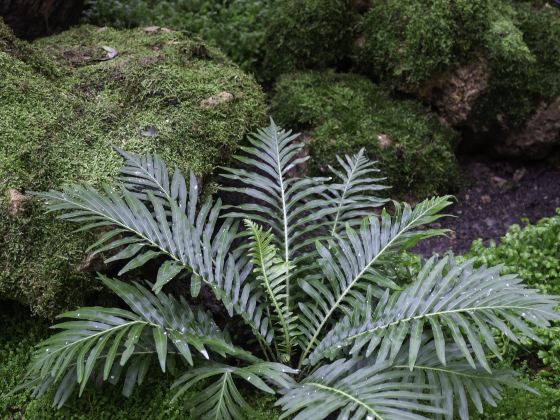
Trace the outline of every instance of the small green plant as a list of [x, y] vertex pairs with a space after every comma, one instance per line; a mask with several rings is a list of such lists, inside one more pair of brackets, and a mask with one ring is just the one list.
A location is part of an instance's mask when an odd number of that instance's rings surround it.
[[[489, 246], [485, 246], [481, 240], [474, 241], [467, 256], [475, 259], [475, 265], [502, 265], [502, 274], [517, 273], [524, 281], [528, 285], [537, 289], [543, 293], [556, 295], [560, 294], [560, 271], [558, 267], [558, 262], [560, 255], [560, 209], [556, 216], [542, 219], [536, 223], [523, 226], [513, 224], [500, 240], [499, 244], [492, 242]], [[541, 339], [536, 342], [529, 340], [523, 340], [516, 345], [505, 347], [504, 351], [511, 360], [525, 359], [536, 355], [550, 375], [560, 374], [560, 327], [556, 322], [552, 327], [536, 330], [536, 335]]]
[[[515, 341], [520, 335], [534, 337], [531, 325], [545, 327], [558, 316], [553, 310], [556, 300], [526, 288], [515, 275], [500, 276], [498, 268], [473, 268], [472, 261], [459, 264], [450, 257], [427, 260], [413, 281], [400, 282], [397, 268], [401, 253], [421, 240], [444, 232], [426, 228], [450, 202], [450, 197], [430, 198], [413, 207], [375, 197], [384, 188], [373, 163], [364, 158], [364, 152], [338, 159], [340, 168], [332, 168], [333, 179], [292, 177], [293, 168], [306, 160], [296, 136], [272, 124], [252, 137], [239, 160], [245, 167], [225, 170], [225, 177], [233, 182], [226, 190], [245, 197], [245, 203], [225, 207], [210, 198], [200, 205], [197, 177], [168, 171], [162, 161], [151, 155], [141, 157], [121, 152], [126, 161], [119, 185], [98, 191], [88, 186], [70, 186], [59, 192], [41, 193], [51, 211], [62, 212], [61, 218], [82, 223], [85, 230], [102, 229], [104, 233], [92, 247], [97, 252], [111, 252], [110, 261], [125, 261], [119, 276], [152, 261], [160, 266], [154, 283], [128, 282], [101, 276], [102, 282], [125, 302], [127, 308], [86, 307], [60, 315], [66, 320], [53, 327], [62, 330], [37, 346], [25, 385], [37, 396], [55, 386], [54, 404], [61, 407], [77, 387], [80, 395], [93, 378], [114, 383], [123, 378], [123, 394], [130, 395], [135, 385], [143, 382], [153, 365], [178, 377], [172, 387], [177, 396], [200, 386], [202, 390], [186, 404], [195, 418], [245, 418], [252, 410], [237, 388], [244, 382], [263, 392], [276, 395], [284, 417], [319, 418], [414, 419], [453, 414], [456, 407], [462, 419], [468, 418], [469, 399], [480, 412], [484, 401], [494, 405], [504, 384], [522, 387], [511, 371], [491, 368], [485, 353], [499, 354], [491, 329], [499, 328]], [[191, 297], [200, 296], [203, 288], [222, 303], [231, 320], [218, 323], [219, 317], [181, 297], [161, 291], [172, 279], [189, 284]]]

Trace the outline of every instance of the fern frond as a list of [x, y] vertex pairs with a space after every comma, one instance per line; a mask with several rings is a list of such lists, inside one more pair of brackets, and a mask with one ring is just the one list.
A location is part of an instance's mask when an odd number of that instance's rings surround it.
[[[455, 345], [450, 345], [447, 351], [448, 363], [443, 367], [436, 354], [434, 341], [423, 342], [418, 354], [418, 358], [413, 370], [413, 382], [426, 384], [440, 394], [441, 398], [434, 401], [435, 407], [442, 409], [446, 414], [446, 418], [453, 419], [456, 408], [461, 419], [469, 420], [469, 406], [473, 405], [479, 413], [483, 413], [483, 401], [494, 407], [499, 399], [504, 387], [510, 387], [522, 389], [531, 392], [536, 392], [515, 378], [520, 375], [513, 370], [497, 369], [490, 373], [478, 364], [474, 368], [469, 364], [465, 362], [463, 352]], [[408, 355], [403, 351], [402, 356], [398, 357], [393, 366], [397, 369], [408, 369]]]
[[125, 162], [117, 179], [122, 187], [134, 194], [138, 198], [144, 201], [148, 201], [147, 191], [165, 200], [161, 201], [165, 206], [168, 202], [175, 201], [181, 210], [186, 211], [190, 220], [194, 220], [199, 194], [199, 185], [193, 172], [191, 171], [187, 181], [179, 169], [175, 168], [172, 176], [162, 159], [157, 155], [138, 155], [128, 152], [116, 147], [113, 148], [124, 158]]
[[[229, 220], [220, 223], [221, 201], [217, 200], [214, 204], [209, 198], [197, 212], [196, 199], [191, 196], [184, 211], [178, 202], [157, 197], [149, 190], [146, 194], [148, 202], [144, 202], [125, 189], [119, 191], [106, 187], [103, 194], [90, 187], [74, 186], [65, 188], [62, 192], [53, 191], [37, 194], [46, 201], [49, 211], [62, 211], [60, 218], [75, 222], [86, 223], [81, 229], [94, 229], [100, 226], [113, 228], [103, 236], [91, 247], [97, 252], [103, 252], [121, 247], [126, 247], [107, 261], [131, 259], [120, 271], [119, 275], [129, 270], [140, 267], [150, 260], [163, 255], [168, 259], [160, 268], [154, 290], [158, 291], [182, 270], [190, 274], [192, 295], [197, 295], [202, 282], [209, 286], [231, 314], [235, 311], [259, 334], [267, 341], [271, 340], [270, 322], [266, 315], [266, 309], [261, 300], [262, 293], [259, 285], [248, 277], [252, 267], [249, 259], [241, 251], [233, 249], [232, 244], [237, 234], [237, 224]], [[180, 193], [179, 197], [186, 197], [187, 193]]]
[[536, 290], [526, 288], [519, 277], [512, 275], [500, 276], [500, 267], [474, 269], [472, 260], [458, 265], [446, 258], [439, 261], [434, 256], [424, 265], [416, 280], [404, 290], [391, 294], [387, 291], [372, 311], [371, 303], [362, 307], [358, 306], [333, 327], [316, 348], [309, 358], [310, 363], [315, 364], [324, 356], [336, 357], [336, 350], [351, 345], [350, 354], [354, 356], [375, 354], [378, 361], [395, 358], [409, 337], [408, 363], [411, 370], [414, 366], [420, 347], [421, 338], [425, 332], [432, 332], [435, 344], [435, 353], [442, 365], [446, 365], [446, 337], [450, 337], [473, 369], [478, 364], [489, 372], [491, 371], [485, 355], [486, 347], [500, 358], [500, 353], [493, 339], [492, 328], [500, 329], [513, 341], [518, 342], [518, 333], [539, 341], [530, 326], [547, 327], [550, 321], [560, 319], [560, 315], [553, 310], [559, 303], [555, 298], [539, 294]]
[[395, 368], [386, 363], [374, 366], [367, 366], [359, 360], [347, 360], [341, 359], [329, 364], [322, 366], [297, 385], [288, 390], [277, 403], [284, 411], [280, 419], [294, 415], [294, 420], [321, 420], [338, 411], [338, 419], [356, 418], [361, 419], [399, 420], [404, 419], [426, 419], [418, 413], [435, 413], [444, 414], [444, 410], [433, 407], [434, 402], [441, 398], [428, 383], [415, 383], [409, 379], [414, 375], [406, 368]]
[[[69, 319], [52, 327], [62, 331], [41, 342], [37, 348], [28, 374], [29, 384], [39, 395], [46, 391], [45, 383], [58, 385], [54, 403], [61, 407], [78, 384], [80, 396], [90, 379], [96, 372], [102, 379], [116, 383], [124, 366], [128, 366], [124, 381], [123, 394], [129, 396], [136, 383], [140, 384], [151, 363], [157, 358], [161, 370], [165, 372], [169, 356], [178, 356], [191, 366], [200, 355], [205, 359], [209, 359], [209, 351], [225, 356], [227, 355], [251, 362], [259, 361], [248, 352], [233, 345], [216, 325], [208, 313], [191, 309], [184, 300], [179, 301], [162, 293], [154, 294], [139, 284], [132, 285], [102, 276], [103, 283], [126, 302], [131, 310], [97, 307], [86, 307], [64, 313], [57, 318]], [[196, 350], [194, 355], [190, 348]]]
[[249, 220], [245, 220], [245, 224], [251, 235], [251, 247], [250, 254], [253, 260], [254, 268], [258, 280], [263, 284], [275, 315], [275, 322], [277, 325], [277, 331], [275, 335], [275, 342], [279, 351], [279, 360], [285, 363], [290, 361], [292, 350], [292, 341], [296, 334], [296, 326], [297, 316], [290, 311], [288, 306], [287, 283], [287, 279], [289, 267], [281, 258], [277, 256], [277, 249], [273, 242], [273, 236], [270, 231], [265, 231], [255, 223]]
[[192, 399], [188, 404], [187, 408], [192, 410], [193, 418], [210, 419], [246, 419], [248, 414], [252, 412], [251, 408], [238, 391], [233, 377], [241, 379], [262, 391], [271, 394], [276, 393], [266, 382], [282, 388], [289, 388], [294, 385], [294, 380], [288, 375], [297, 371], [279, 363], [260, 362], [244, 367], [238, 367], [212, 362], [202, 367], [194, 368], [183, 375], [173, 384], [172, 388], [178, 388], [175, 399], [200, 382], [218, 376], [218, 380], [206, 388]]
[[450, 204], [449, 197], [443, 197], [425, 200], [412, 209], [407, 205], [401, 206], [396, 203], [396, 214], [392, 217], [383, 210], [381, 217], [372, 216], [364, 220], [357, 233], [350, 225], [346, 228], [347, 237], [337, 236], [336, 241], [329, 248], [318, 241], [317, 248], [321, 258], [319, 264], [326, 279], [312, 278], [300, 282], [300, 286], [311, 299], [313, 303], [299, 303], [302, 314], [301, 333], [306, 339], [305, 349], [300, 360], [300, 366], [319, 341], [325, 327], [334, 320], [332, 316], [340, 312], [352, 313], [353, 306], [362, 304], [365, 300], [363, 292], [368, 286], [375, 285], [385, 287], [396, 287], [393, 283], [387, 281], [379, 270], [388, 256], [414, 245], [418, 240], [442, 233], [438, 230], [429, 230], [419, 231], [418, 228], [441, 217], [440, 211]]
[[323, 192], [326, 207], [334, 207], [334, 214], [326, 216], [331, 219], [330, 234], [331, 238], [342, 230], [346, 223], [354, 223], [371, 214], [373, 209], [382, 205], [389, 200], [373, 195], [389, 187], [378, 183], [386, 178], [374, 177], [374, 174], [379, 172], [374, 163], [364, 156], [363, 147], [358, 153], [352, 156], [345, 155], [344, 159], [337, 156], [338, 162], [342, 170], [329, 166], [329, 169], [336, 179], [335, 183], [329, 184], [329, 188]]
[[[334, 212], [332, 208], [324, 208], [324, 201], [315, 197], [327, 188], [323, 183], [327, 178], [300, 178], [290, 177], [289, 172], [298, 165], [306, 161], [308, 157], [300, 157], [304, 144], [293, 141], [299, 136], [281, 129], [272, 120], [270, 126], [260, 130], [249, 139], [253, 147], [241, 147], [246, 156], [236, 156], [237, 160], [251, 167], [251, 170], [225, 168], [225, 172], [222, 176], [242, 184], [244, 187], [229, 187], [224, 190], [246, 195], [259, 203], [241, 204], [225, 216], [253, 220], [273, 230], [275, 244], [280, 251], [281, 257], [288, 266], [293, 266], [296, 258], [296, 253], [308, 244], [307, 236], [323, 225], [325, 215]], [[288, 270], [286, 292], [288, 299], [288, 307], [291, 308], [291, 285], [293, 272]]]

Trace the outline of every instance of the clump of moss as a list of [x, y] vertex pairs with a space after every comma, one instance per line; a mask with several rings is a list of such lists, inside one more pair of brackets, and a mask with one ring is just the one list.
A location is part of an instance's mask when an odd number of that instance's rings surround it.
[[270, 13], [270, 5], [275, 0], [247, 0], [225, 1], [190, 0], [173, 0], [165, 1], [143, 0], [126, 1], [114, 0], [85, 0], [84, 20], [92, 24], [117, 28], [130, 28], [142, 26], [159, 25], [178, 30], [187, 30], [200, 35], [204, 40], [217, 46], [231, 59], [247, 71], [254, 71], [264, 55], [266, 48], [264, 37]]
[[281, 74], [304, 69], [319, 69], [338, 65], [348, 57], [355, 34], [355, 27], [358, 16], [352, 7], [350, 0], [288, 0], [275, 3], [269, 13], [269, 23], [265, 37], [266, 53], [262, 70], [258, 71], [262, 79], [273, 80]]
[[[11, 216], [5, 192], [11, 188], [24, 192], [57, 188], [68, 181], [99, 185], [113, 180], [122, 162], [111, 148], [111, 144], [137, 153], [158, 152], [164, 160], [185, 170], [189, 168], [202, 176], [209, 175], [215, 166], [225, 163], [243, 137], [262, 123], [265, 113], [263, 94], [259, 86], [218, 51], [186, 33], [136, 30], [117, 31], [86, 26], [41, 40], [32, 46], [22, 44], [27, 48], [38, 52], [60, 75], [48, 78], [33, 65], [22, 60], [17, 48], [0, 51], [0, 137], [5, 139], [0, 146], [1, 238], [0, 294], [5, 297], [18, 299], [30, 305], [34, 312], [46, 316], [54, 316], [63, 306], [81, 304], [71, 287], [82, 287], [92, 277], [77, 270], [83, 259], [86, 240], [81, 235], [69, 235], [69, 227], [63, 228], [50, 217], [38, 217], [41, 211], [28, 204], [27, 215]], [[212, 98], [226, 97], [224, 101], [207, 101]], [[80, 289], [86, 294], [88, 287]]]
[[400, 84], [413, 84], [426, 80], [436, 72], [465, 59], [481, 42], [489, 26], [489, 17], [491, 0], [433, 0], [427, 1], [401, 0], [374, 1], [371, 8], [361, 23], [363, 38], [358, 47], [358, 61], [366, 73]]
[[514, 55], [503, 55], [497, 59], [491, 61], [491, 78], [489, 86], [478, 101], [473, 111], [475, 120], [492, 128], [492, 125], [498, 125], [503, 128], [515, 129], [523, 124], [541, 102], [550, 100], [560, 95], [560, 42], [560, 10], [546, 5], [544, 6], [524, 2], [515, 4], [512, 18], [516, 28], [522, 33], [523, 42], [531, 53], [524, 59], [520, 59]]
[[350, 74], [338, 74], [331, 72], [306, 72], [282, 77], [276, 85], [273, 100], [274, 116], [285, 126], [308, 130], [310, 152], [316, 165], [311, 169], [318, 173], [325, 169], [326, 164], [333, 164], [336, 154], [354, 153], [364, 146], [369, 157], [380, 161], [380, 168], [395, 193], [420, 197], [451, 190], [455, 186], [457, 173], [453, 151], [455, 133], [441, 125], [437, 119], [416, 102], [404, 100], [394, 100], [383, 90], [365, 78]]

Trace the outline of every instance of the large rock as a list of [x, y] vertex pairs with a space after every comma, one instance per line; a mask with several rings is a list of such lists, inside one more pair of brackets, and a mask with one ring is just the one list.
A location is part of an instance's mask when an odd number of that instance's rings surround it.
[[[15, 299], [29, 304], [36, 313], [50, 317], [68, 305], [78, 305], [92, 288], [92, 272], [99, 267], [98, 262], [88, 258], [84, 251], [91, 238], [71, 233], [74, 228], [43, 214], [43, 209], [28, 197], [28, 192], [60, 187], [63, 183], [80, 182], [98, 186], [113, 180], [122, 161], [110, 148], [115, 145], [134, 152], [158, 152], [169, 165], [192, 169], [200, 176], [210, 175], [216, 165], [225, 163], [245, 135], [263, 122], [265, 111], [263, 95], [258, 85], [218, 51], [185, 33], [162, 30], [138, 30], [119, 31], [88, 26], [79, 28], [39, 41], [32, 46], [16, 39], [0, 24], [0, 192], [0, 297]], [[13, 202], [14, 197], [26, 197], [16, 206]], [[227, 100], [214, 100], [227, 96]]]
[[327, 164], [336, 163], [335, 155], [353, 154], [363, 147], [370, 158], [378, 161], [382, 176], [388, 177], [386, 183], [392, 186], [391, 194], [396, 197], [421, 198], [438, 193], [450, 192], [456, 187], [457, 173], [453, 149], [456, 137], [453, 131], [439, 122], [438, 118], [417, 102], [393, 99], [387, 92], [364, 77], [350, 74], [338, 74], [331, 72], [304, 72], [282, 77], [276, 85], [273, 100], [273, 113], [276, 119], [285, 126], [306, 130], [308, 146], [312, 157], [309, 170], [318, 173], [326, 173]]
[[469, 1], [435, 0], [429, 2], [380, 0], [374, 3], [361, 22], [361, 36], [355, 46], [357, 63], [361, 71], [392, 86], [396, 90], [414, 95], [435, 109], [443, 121], [452, 126], [464, 128], [469, 138], [479, 140], [463, 146], [468, 149], [481, 148], [505, 156], [518, 156], [539, 159], [560, 145], [557, 127], [559, 123], [556, 98], [560, 95], [560, 62], [558, 58], [560, 54], [560, 10], [544, 2], [510, 2], [502, 0], [477, 0]]
[[535, 112], [527, 121], [524, 127], [517, 132], [511, 133], [495, 146], [496, 149], [501, 155], [534, 159], [543, 159], [549, 157], [552, 151], [559, 148], [560, 142], [560, 98], [556, 98], [550, 102], [544, 102], [540, 104]]

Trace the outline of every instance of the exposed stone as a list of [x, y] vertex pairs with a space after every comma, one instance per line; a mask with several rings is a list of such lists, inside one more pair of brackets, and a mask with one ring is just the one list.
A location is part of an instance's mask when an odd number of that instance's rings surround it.
[[490, 196], [488, 195], [482, 195], [480, 198], [481, 203], [484, 204], [488, 204], [492, 201]]
[[465, 65], [459, 66], [438, 75], [432, 78], [417, 89], [411, 89], [415, 94], [425, 101], [430, 102], [436, 109], [444, 121], [448, 124], [453, 126], [464, 122], [468, 119], [472, 108], [476, 100], [488, 85], [489, 77], [488, 65], [484, 59], [480, 58], [478, 60]]
[[31, 198], [23, 194], [16, 189], [10, 188], [7, 193], [8, 197], [8, 210], [11, 216], [16, 216], [20, 214], [24, 211], [25, 202]]
[[145, 33], [170, 33], [171, 31], [169, 28], [156, 26], [148, 26], [150, 27], [146, 27], [143, 29]]
[[501, 177], [497, 176], [492, 176], [491, 181], [491, 182], [494, 186], [498, 188], [502, 188], [506, 185], [508, 181], [505, 179]]
[[105, 272], [108, 266], [104, 263], [104, 259], [101, 254], [88, 254], [76, 269], [80, 272], [87, 273], [92, 273]]
[[513, 181], [517, 183], [521, 181], [523, 177], [527, 174], [527, 169], [525, 168], [518, 168], [520, 169], [516, 169], [512, 177]]
[[393, 142], [391, 138], [388, 135], [384, 134], [380, 134], [376, 137], [378, 138], [379, 145], [381, 148], [382, 149], [386, 149], [392, 146]]
[[224, 91], [221, 92], [201, 101], [201, 106], [207, 108], [212, 108], [220, 104], [229, 102], [233, 101], [234, 97], [234, 95], [228, 92]]
[[518, 132], [506, 137], [504, 141], [496, 145], [496, 150], [502, 155], [519, 157], [517, 156], [527, 157], [533, 159], [542, 159], [547, 157], [554, 148], [560, 145], [560, 96], [552, 101], [547, 103], [541, 103], [532, 117], [530, 117], [523, 128]]

